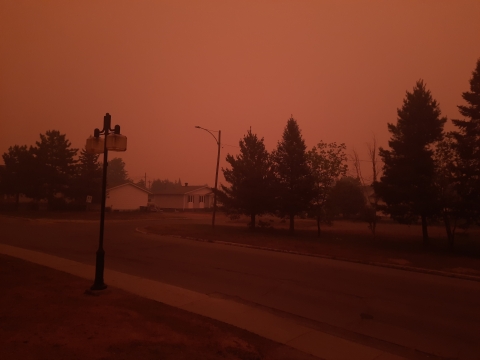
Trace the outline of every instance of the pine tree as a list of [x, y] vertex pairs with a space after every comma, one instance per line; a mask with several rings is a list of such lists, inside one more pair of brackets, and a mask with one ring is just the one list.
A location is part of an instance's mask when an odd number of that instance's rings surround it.
[[467, 119], [461, 120], [452, 120], [453, 124], [458, 128], [458, 131], [452, 133], [455, 140], [455, 146], [458, 156], [458, 163], [455, 170], [457, 183], [456, 189], [459, 195], [463, 200], [463, 206], [464, 216], [468, 222], [480, 221], [480, 216], [480, 59], [478, 59], [475, 69], [470, 80], [470, 91], [462, 93], [462, 96], [468, 105], [458, 105], [459, 112]]
[[289, 228], [290, 232], [294, 232], [294, 217], [302, 212], [307, 211], [312, 200], [314, 184], [313, 177], [308, 162], [305, 143], [303, 139], [298, 124], [292, 116], [288, 121], [282, 136], [282, 140], [278, 142], [277, 147], [272, 156], [276, 178], [277, 206], [281, 216], [288, 215], [290, 222]]
[[16, 206], [18, 207], [20, 194], [34, 197], [36, 188], [36, 176], [32, 176], [32, 169], [34, 169], [34, 159], [32, 147], [28, 148], [26, 145], [22, 146], [16, 145], [12, 147], [9, 147], [8, 151], [2, 155], [5, 166], [3, 170], [1, 182], [2, 182], [2, 193], [9, 195], [14, 195], [16, 200]]
[[140, 187], [147, 189], [147, 187], [144, 179], [143, 178], [141, 179], [137, 182], [136, 181], [136, 185], [138, 185]]
[[383, 174], [380, 182], [375, 184], [375, 188], [379, 195], [386, 203], [386, 211], [393, 219], [405, 223], [416, 221], [420, 216], [422, 224], [422, 231], [424, 246], [429, 244], [427, 224], [427, 219], [438, 212], [437, 193], [434, 184], [435, 171], [432, 148], [436, 142], [442, 140], [443, 134], [443, 128], [446, 118], [441, 118], [440, 108], [427, 89], [422, 80], [417, 83], [412, 92], [407, 92], [401, 109], [397, 109], [398, 116], [396, 125], [388, 123], [388, 130], [392, 135], [389, 144], [391, 150], [380, 149], [379, 154], [384, 161]]
[[92, 196], [92, 203], [100, 203], [101, 199], [102, 171], [101, 164], [98, 162], [99, 154], [92, 154], [87, 152], [86, 149], [82, 149], [79, 157], [79, 161], [77, 165], [76, 184], [75, 198], [81, 202], [85, 202], [87, 196]]
[[257, 216], [272, 210], [273, 198], [272, 188], [273, 180], [273, 173], [270, 157], [264, 146], [264, 139], [258, 139], [257, 135], [252, 133], [251, 128], [239, 143], [240, 149], [240, 154], [234, 157], [228, 153], [226, 160], [230, 165], [232, 169], [222, 169], [225, 179], [230, 185], [230, 187], [220, 185], [222, 190], [218, 192], [219, 200], [223, 205], [226, 212], [233, 212], [247, 215], [251, 218], [250, 226], [254, 230]]
[[125, 168], [125, 164], [121, 158], [114, 158], [108, 162], [107, 173], [107, 183], [108, 187], [118, 186], [125, 183], [129, 181], [128, 174]]
[[68, 140], [65, 135], [56, 130], [52, 130], [40, 135], [40, 141], [36, 141], [36, 147], [32, 149], [35, 155], [37, 174], [40, 184], [40, 196], [47, 198], [50, 205], [56, 194], [60, 193], [65, 195], [70, 191], [73, 178], [75, 174], [75, 168], [76, 160], [74, 160], [78, 149], [72, 149], [71, 144]]

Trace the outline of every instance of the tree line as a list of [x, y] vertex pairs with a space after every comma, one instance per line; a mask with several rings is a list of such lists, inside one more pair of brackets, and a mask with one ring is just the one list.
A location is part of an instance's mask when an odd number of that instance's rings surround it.
[[58, 209], [64, 206], [64, 200], [56, 195], [61, 194], [78, 201], [82, 199], [84, 204], [87, 195], [91, 195], [98, 201], [101, 185], [101, 170], [98, 160], [98, 155], [87, 153], [84, 148], [76, 160], [78, 149], [72, 148], [69, 140], [57, 130], [49, 130], [44, 134], [40, 134], [40, 140], [36, 142], [34, 146], [20, 145], [10, 146], [8, 151], [2, 155], [5, 165], [0, 168], [0, 193], [8, 195], [15, 196], [17, 207], [21, 193], [34, 200], [34, 204], [43, 199], [47, 199], [49, 209]]
[[[443, 221], [451, 250], [454, 244], [455, 230], [459, 227], [467, 227], [480, 222], [480, 58], [470, 80], [470, 90], [461, 94], [467, 105], [458, 105], [459, 112], [465, 119], [452, 119], [456, 131], [444, 132], [446, 117], [442, 117], [440, 107], [422, 80], [417, 81], [412, 92], [407, 91], [401, 108], [397, 109], [397, 122], [387, 124], [390, 135], [389, 149], [379, 148], [378, 154], [383, 162], [382, 176], [378, 179], [376, 142], [369, 150], [373, 174], [373, 194], [363, 198], [357, 197], [358, 191], [353, 190], [364, 179], [360, 176], [358, 155], [354, 153], [354, 162], [357, 172], [357, 180], [345, 177], [347, 168], [344, 144], [320, 142], [308, 151], [297, 122], [293, 117], [288, 120], [281, 139], [271, 154], [265, 149], [264, 140], [249, 130], [239, 143], [240, 151], [237, 156], [227, 155], [226, 160], [230, 167], [222, 169], [228, 186], [222, 185], [217, 194], [227, 213], [238, 213], [250, 216], [250, 226], [254, 229], [256, 216], [269, 213], [288, 218], [290, 231], [294, 231], [294, 217], [306, 212], [317, 220], [318, 234], [321, 234], [320, 223], [334, 213], [331, 208], [339, 205], [339, 192], [347, 200], [346, 213], [358, 203], [371, 230], [375, 234], [377, 210], [381, 210], [399, 223], [421, 223], [423, 243], [427, 247], [429, 243], [428, 224], [439, 219]], [[384, 205], [378, 205], [381, 198]]]
[[[18, 209], [20, 194], [33, 199], [33, 206], [37, 205], [40, 200], [46, 199], [50, 210], [85, 209], [86, 197], [91, 195], [93, 203], [101, 203], [102, 165], [99, 161], [99, 154], [89, 154], [85, 148], [80, 150], [72, 147], [65, 134], [61, 134], [59, 130], [49, 130], [40, 135], [40, 139], [33, 146], [17, 145], [12, 146], [2, 155], [5, 165], [0, 167], [0, 195], [15, 196], [15, 204]], [[107, 186], [112, 187], [128, 182], [134, 182], [129, 178], [125, 163], [121, 158], [116, 157], [108, 161], [107, 172]], [[149, 191], [156, 192], [181, 186], [181, 180], [172, 182], [168, 180], [155, 179], [150, 184]], [[135, 183], [139, 186], [147, 188], [143, 179]]]
[[[264, 140], [249, 130], [240, 142], [240, 153], [235, 156], [228, 154], [226, 160], [230, 167], [222, 170], [228, 185], [221, 185], [218, 196], [226, 212], [249, 215], [251, 219], [250, 225], [254, 228], [257, 216], [269, 212], [289, 219], [289, 231], [294, 231], [295, 216], [308, 215], [316, 219], [319, 236], [322, 223], [339, 214], [347, 217], [360, 216], [368, 222], [373, 234], [376, 228], [377, 210], [381, 210], [400, 223], [421, 222], [423, 242], [427, 247], [429, 243], [428, 226], [432, 221], [443, 221], [450, 246], [453, 250], [456, 229], [480, 223], [480, 58], [470, 80], [470, 90], [461, 94], [466, 104], [457, 106], [464, 119], [451, 119], [456, 131], [444, 132], [446, 117], [442, 117], [440, 107], [422, 80], [417, 81], [412, 91], [407, 91], [401, 107], [397, 109], [397, 122], [386, 125], [390, 134], [389, 149], [379, 148], [378, 155], [383, 161], [382, 175], [378, 179], [376, 142], [369, 150], [373, 179], [372, 184], [366, 184], [361, 175], [358, 156], [354, 153], [357, 178], [346, 177], [347, 161], [345, 144], [320, 142], [308, 151], [297, 122], [292, 116], [287, 122], [281, 139], [271, 154], [265, 149]], [[82, 149], [77, 159], [78, 149], [73, 149], [65, 134], [50, 129], [32, 146], [12, 146], [2, 155], [5, 165], [0, 167], [0, 194], [15, 195], [17, 202], [21, 193], [34, 200], [47, 199], [49, 207], [53, 209], [65, 202], [56, 195], [61, 194], [79, 204], [84, 204], [87, 195], [93, 196], [93, 202], [99, 202], [102, 176], [98, 156]], [[114, 186], [130, 180], [122, 158], [113, 158], [108, 165], [108, 186]], [[181, 182], [155, 179], [150, 188], [154, 192], [181, 186]], [[374, 192], [362, 197], [359, 184], [372, 185]]]
[[319, 236], [321, 232], [321, 223], [330, 221], [332, 217], [341, 213], [344, 217], [349, 218], [358, 215], [366, 208], [365, 200], [358, 179], [346, 176], [348, 165], [345, 144], [320, 142], [308, 151], [297, 122], [292, 116], [288, 121], [275, 150], [270, 153], [265, 149], [264, 138], [260, 138], [250, 130], [239, 142], [240, 152], [235, 156], [228, 154], [226, 160], [231, 168], [222, 168], [225, 179], [229, 186], [223, 185], [217, 193], [223, 209], [228, 214], [243, 214], [250, 217], [250, 228], [255, 229], [257, 221], [257, 216], [268, 213], [275, 214], [289, 220], [289, 231], [294, 232], [296, 216], [306, 216], [315, 217]]

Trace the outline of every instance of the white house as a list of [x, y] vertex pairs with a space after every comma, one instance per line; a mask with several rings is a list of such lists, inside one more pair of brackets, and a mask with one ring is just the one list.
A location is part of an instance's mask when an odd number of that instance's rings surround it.
[[178, 187], [154, 193], [153, 195], [152, 202], [157, 208], [164, 209], [176, 209], [181, 210], [210, 208], [213, 207], [213, 191], [207, 186], [190, 186], [187, 185]]
[[146, 189], [132, 183], [126, 183], [107, 189], [106, 207], [111, 207], [112, 211], [118, 210], [122, 211], [133, 210], [138, 210], [142, 207], [147, 207], [149, 200], [149, 196], [151, 193]]

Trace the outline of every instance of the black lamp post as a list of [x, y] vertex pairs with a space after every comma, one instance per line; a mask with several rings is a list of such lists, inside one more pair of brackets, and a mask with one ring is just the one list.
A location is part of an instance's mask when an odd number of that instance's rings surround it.
[[[218, 180], [219, 162], [220, 158], [221, 140], [221, 130], [217, 131], [206, 129], [199, 126], [195, 126], [195, 128], [201, 129], [206, 131], [212, 135], [216, 142], [218, 147], [217, 162], [216, 166], [215, 185], [214, 200], [213, 209], [212, 224], [213, 229], [215, 225], [216, 204], [217, 202], [217, 186]], [[218, 132], [218, 140], [212, 132]]]
[[[104, 153], [103, 166], [102, 190], [100, 227], [99, 246], [96, 255], [96, 263], [94, 284], [92, 285], [91, 290], [102, 290], [107, 287], [104, 282], [104, 259], [105, 253], [103, 247], [104, 224], [106, 195], [107, 172], [108, 160], [108, 150], [119, 151], [126, 151], [126, 137], [121, 135], [120, 134], [120, 127], [118, 124], [111, 130], [111, 116], [108, 112], [104, 117], [104, 125], [102, 130], [96, 129], [94, 131], [94, 137], [87, 139], [86, 151], [92, 153]], [[103, 142], [99, 135], [105, 135]]]

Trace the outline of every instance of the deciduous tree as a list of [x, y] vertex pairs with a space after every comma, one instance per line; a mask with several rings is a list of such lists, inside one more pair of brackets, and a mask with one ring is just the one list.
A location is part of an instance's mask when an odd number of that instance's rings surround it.
[[341, 214], [344, 219], [351, 219], [357, 217], [364, 212], [366, 201], [361, 188], [360, 179], [348, 176], [345, 176], [336, 182], [329, 197], [327, 206], [331, 208], [332, 213], [335, 215]]
[[367, 206], [365, 208], [363, 219], [367, 222], [374, 239], [376, 235], [377, 220], [377, 213], [379, 206], [378, 206], [380, 198], [373, 185], [377, 182], [380, 172], [378, 161], [378, 148], [376, 139], [374, 135], [373, 139], [373, 143], [367, 143], [368, 155], [368, 159], [372, 172], [371, 181], [366, 179], [363, 175], [361, 161], [355, 149], [353, 152], [352, 159], [356, 174], [361, 183]]
[[346, 163], [347, 159], [345, 152], [346, 148], [345, 144], [327, 143], [321, 141], [308, 152], [308, 163], [310, 167], [314, 182], [314, 191], [311, 206], [311, 210], [316, 218], [317, 222], [318, 236], [321, 236], [321, 222], [325, 216], [325, 207], [330, 194], [337, 180], [346, 175], [348, 167]]
[[462, 222], [469, 218], [469, 211], [467, 206], [468, 200], [463, 198], [458, 192], [459, 178], [457, 172], [458, 166], [460, 162], [459, 156], [456, 150], [456, 145], [452, 132], [445, 136], [443, 140], [437, 144], [434, 155], [435, 165], [435, 184], [437, 187], [442, 220], [443, 220], [450, 250], [453, 251], [454, 247], [455, 232], [459, 223], [463, 226], [469, 223]]

